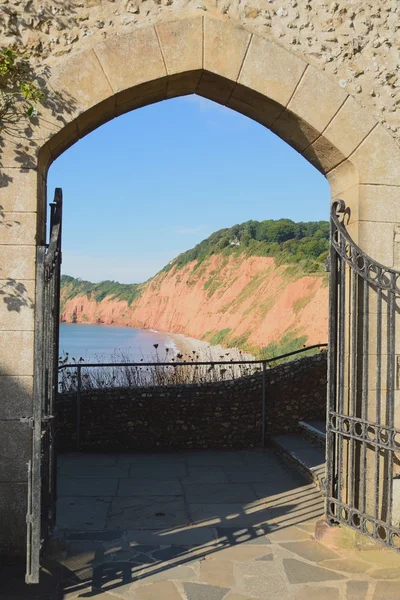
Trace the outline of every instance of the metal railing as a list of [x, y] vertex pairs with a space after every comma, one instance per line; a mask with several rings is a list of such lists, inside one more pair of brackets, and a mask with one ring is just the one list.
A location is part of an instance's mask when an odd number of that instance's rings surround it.
[[[87, 369], [128, 367], [139, 368], [152, 368], [167, 367], [175, 370], [180, 367], [198, 367], [202, 366], [212, 368], [216, 366], [225, 366], [230, 367], [248, 365], [260, 365], [259, 369], [241, 376], [251, 376], [260, 373], [262, 377], [262, 404], [261, 409], [262, 419], [261, 442], [263, 447], [265, 442], [266, 400], [266, 372], [270, 364], [296, 355], [303, 354], [312, 350], [327, 348], [327, 343], [309, 345], [300, 349], [267, 359], [216, 361], [179, 361], [157, 362], [121, 362], [99, 363], [73, 363], [63, 364], [58, 367], [59, 373], [64, 370], [69, 369], [76, 369], [76, 447], [79, 451], [81, 444], [81, 395], [83, 390], [82, 383], [82, 370]], [[153, 384], [149, 382], [139, 386], [130, 386], [133, 387], [157, 387], [157, 384]], [[215, 383], [220, 380], [211, 380], [196, 383], [200, 384]], [[63, 400], [70, 401], [73, 397]], [[92, 386], [87, 389], [92, 389], [97, 386]], [[196, 382], [189, 382], [188, 385], [190, 385]], [[230, 379], [221, 379], [222, 380], [228, 381]], [[233, 377], [234, 380], [239, 377]], [[182, 381], [178, 384], [182, 385]]]

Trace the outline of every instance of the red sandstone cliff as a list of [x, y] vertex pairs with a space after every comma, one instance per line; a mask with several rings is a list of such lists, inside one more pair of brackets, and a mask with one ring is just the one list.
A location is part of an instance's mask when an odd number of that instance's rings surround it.
[[274, 259], [265, 257], [225, 257], [218, 254], [210, 257], [199, 266], [194, 261], [179, 269], [174, 266], [169, 272], [161, 272], [142, 286], [140, 296], [129, 306], [127, 302], [107, 297], [98, 303], [84, 294], [65, 301], [65, 288], [61, 291], [62, 320], [67, 322], [112, 324], [155, 329], [221, 343], [226, 346], [236, 345], [247, 349], [264, 347], [283, 338], [289, 339], [302, 338], [302, 344], [322, 343], [327, 341], [328, 313], [328, 291], [326, 273], [307, 275], [299, 273], [291, 266], [276, 266]]

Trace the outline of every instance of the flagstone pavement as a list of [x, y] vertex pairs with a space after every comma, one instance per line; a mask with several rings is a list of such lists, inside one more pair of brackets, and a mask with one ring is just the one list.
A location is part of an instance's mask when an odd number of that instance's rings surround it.
[[400, 555], [385, 549], [356, 550], [327, 546], [314, 539], [315, 523], [323, 514], [323, 501], [319, 491], [288, 466], [270, 449], [249, 451], [203, 452], [115, 455], [72, 454], [59, 456], [58, 478], [57, 535], [61, 541], [44, 560], [40, 586], [27, 586], [21, 580], [24, 565], [4, 565], [0, 572], [0, 599], [71, 600], [79, 597], [102, 600], [400, 600]]

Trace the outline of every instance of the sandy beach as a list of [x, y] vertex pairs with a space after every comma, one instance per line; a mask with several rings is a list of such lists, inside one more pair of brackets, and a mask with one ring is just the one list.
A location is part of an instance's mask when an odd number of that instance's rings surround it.
[[249, 353], [243, 352], [236, 348], [224, 348], [219, 345], [211, 345], [204, 341], [187, 337], [182, 334], [177, 334], [167, 333], [173, 341], [179, 353], [183, 355], [182, 360], [187, 359], [191, 361], [193, 357], [197, 361], [208, 361], [241, 360], [255, 360], [255, 357]]

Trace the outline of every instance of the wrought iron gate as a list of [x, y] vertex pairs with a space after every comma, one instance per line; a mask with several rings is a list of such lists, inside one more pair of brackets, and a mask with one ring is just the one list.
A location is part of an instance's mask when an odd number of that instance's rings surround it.
[[59, 298], [61, 251], [62, 190], [56, 187], [54, 201], [50, 206], [50, 237], [48, 246], [38, 246], [36, 272], [37, 276], [35, 342], [34, 401], [33, 416], [31, 423], [33, 430], [33, 444], [32, 459], [29, 464], [29, 478], [27, 528], [27, 560], [26, 583], [35, 583], [39, 582], [40, 557], [53, 526], [55, 518], [56, 485], [55, 426], [54, 412], [57, 387], [59, 312]]
[[368, 257], [351, 239], [344, 224], [348, 212], [343, 201], [339, 200], [332, 205], [331, 222], [329, 346], [329, 369], [327, 428], [327, 488], [326, 511], [329, 520], [344, 523], [393, 548], [400, 549], [400, 429], [395, 427], [400, 425], [400, 337], [395, 333], [399, 316], [400, 272], [387, 268]]

